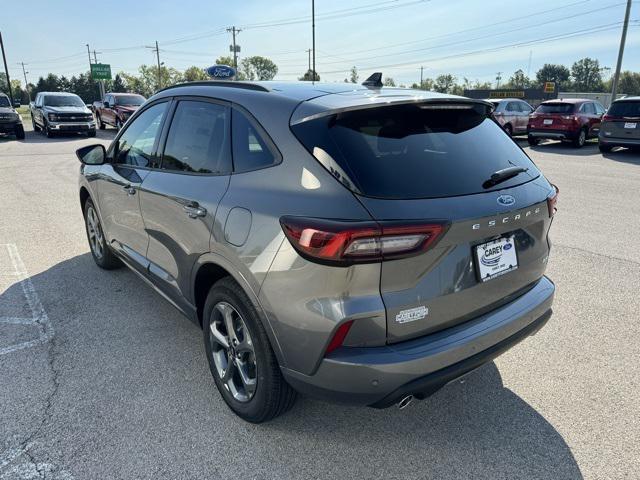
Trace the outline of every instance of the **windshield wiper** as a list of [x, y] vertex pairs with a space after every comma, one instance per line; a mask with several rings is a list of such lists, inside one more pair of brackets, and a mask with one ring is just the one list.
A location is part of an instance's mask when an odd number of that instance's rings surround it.
[[513, 166], [515, 167], [510, 167], [499, 170], [491, 174], [490, 178], [483, 183], [483, 188], [486, 189], [491, 188], [496, 185], [514, 177], [521, 173], [527, 172], [528, 168]]

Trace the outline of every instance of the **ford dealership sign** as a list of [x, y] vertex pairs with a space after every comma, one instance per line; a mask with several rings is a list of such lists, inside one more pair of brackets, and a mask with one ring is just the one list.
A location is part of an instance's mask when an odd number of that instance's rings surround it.
[[213, 66], [206, 68], [205, 71], [209, 76], [215, 79], [226, 79], [231, 80], [236, 74], [236, 70], [232, 67], [225, 65], [213, 65]]

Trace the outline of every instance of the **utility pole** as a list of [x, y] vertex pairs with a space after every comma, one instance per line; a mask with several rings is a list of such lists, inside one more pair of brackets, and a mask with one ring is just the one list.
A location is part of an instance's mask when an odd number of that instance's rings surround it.
[[622, 64], [623, 56], [627, 33], [629, 21], [630, 12], [632, 0], [627, 0], [627, 3], [624, 21], [621, 38], [617, 63], [615, 73], [613, 78], [612, 87], [612, 96], [611, 100], [612, 102], [616, 100], [619, 78], [621, 68]]
[[496, 89], [498, 89], [500, 85], [501, 77], [502, 79], [502, 73], [504, 72], [497, 72], [496, 81]]
[[91, 72], [91, 63], [92, 65], [91, 56], [90, 48], [89, 44], [86, 44], [88, 55], [90, 70]]
[[[99, 83], [99, 87], [100, 91], [101, 99], [104, 99], [106, 92], [104, 81], [105, 80], [100, 80]], [[94, 64], [98, 64], [97, 57], [97, 53], [102, 53], [100, 52], [96, 52], [95, 48], [93, 51], [94, 59]]]
[[424, 67], [422, 65], [420, 68], [420, 84], [419, 88], [422, 89], [423, 87], [423, 71]]
[[26, 74], [28, 73], [25, 69], [25, 64], [26, 63], [22, 62], [17, 63], [22, 66], [23, 73], [24, 77], [25, 85], [25, 89], [28, 95], [29, 99], [30, 102], [31, 100], [31, 96]]
[[308, 71], [311, 72], [311, 49], [307, 49], [306, 51], [308, 54]]
[[151, 46], [145, 46], [145, 48], [149, 48], [150, 49], [155, 53], [156, 53], [157, 59], [157, 67], [158, 77], [157, 81], [158, 85], [157, 89], [159, 90], [162, 88], [161, 73], [161, 64], [159, 54], [159, 50], [158, 41], [155, 41], [155, 47]]
[[1, 32], [0, 33], [0, 46], [2, 53], [7, 83], [11, 105], [13, 105], [14, 101], [13, 95], [11, 87], [11, 83], [7, 65], [6, 57], [4, 47], [4, 45]]
[[530, 75], [531, 66], [532, 60], [532, 50], [530, 50], [529, 55], [528, 65], [527, 72], [527, 77], [531, 76]]
[[313, 82], [315, 82], [316, 72], [316, 60], [315, 37], [315, 0], [312, 0], [312, 42], [313, 58], [312, 81]]
[[232, 45], [230, 49], [231, 50], [233, 51], [233, 55], [234, 67], [237, 72], [237, 54], [239, 50], [239, 46], [236, 45], [236, 34], [240, 33], [243, 30], [239, 29], [238, 29], [234, 26], [231, 27], [226, 29], [227, 31], [232, 33], [232, 41], [233, 41]]

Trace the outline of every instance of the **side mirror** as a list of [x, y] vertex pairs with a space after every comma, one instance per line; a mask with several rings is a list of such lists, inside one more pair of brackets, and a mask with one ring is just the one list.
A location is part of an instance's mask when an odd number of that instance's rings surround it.
[[104, 108], [110, 108], [110, 106], [109, 102], [106, 101], [104, 102], [103, 103]]
[[101, 165], [105, 163], [106, 157], [106, 151], [105, 147], [101, 144], [96, 144], [87, 146], [81, 148], [76, 151], [76, 154], [81, 163], [85, 165]]
[[20, 100], [15, 100], [13, 104], [14, 108], [18, 108], [22, 105], [21, 104]]

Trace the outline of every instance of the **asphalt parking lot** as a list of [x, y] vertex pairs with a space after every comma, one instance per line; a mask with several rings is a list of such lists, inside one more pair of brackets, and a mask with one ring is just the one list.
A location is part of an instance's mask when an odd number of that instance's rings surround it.
[[[541, 332], [472, 374], [404, 410], [378, 410], [330, 405], [304, 398], [286, 415], [260, 427], [244, 423], [229, 411], [217, 393], [205, 361], [201, 332], [128, 270], [99, 271], [89, 253], [78, 200], [76, 148], [97, 140], [71, 136], [50, 139], [29, 130], [25, 142], [0, 138], [0, 479], [241, 478], [394, 478], [587, 479], [640, 477], [640, 327], [640, 155], [624, 151], [601, 156], [594, 142], [579, 150], [552, 142], [525, 149], [560, 190], [560, 208], [552, 229], [553, 248], [548, 273], [558, 286], [553, 318]], [[113, 130], [99, 131], [97, 141], [108, 142], [115, 135]]]

